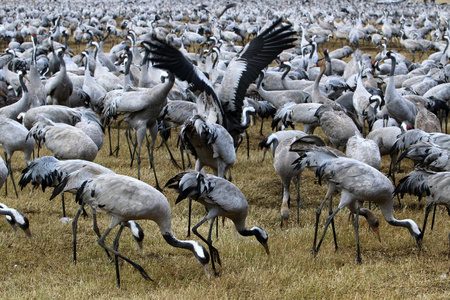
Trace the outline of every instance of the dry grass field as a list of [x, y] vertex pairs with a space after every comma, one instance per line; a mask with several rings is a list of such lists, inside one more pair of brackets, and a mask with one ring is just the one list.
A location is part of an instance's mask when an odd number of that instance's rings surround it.
[[[190, 252], [169, 246], [162, 237], [156, 224], [151, 221], [138, 221], [145, 233], [143, 254], [139, 253], [128, 229], [122, 235], [119, 251], [144, 267], [154, 281], [147, 281], [130, 265], [121, 261], [122, 288], [117, 289], [114, 263], [109, 262], [92, 229], [92, 214], [78, 222], [78, 258], [76, 266], [72, 261], [72, 226], [61, 222], [62, 213], [60, 197], [50, 201], [51, 190], [33, 190], [28, 186], [16, 197], [8, 180], [8, 196], [2, 188], [0, 201], [19, 210], [29, 218], [33, 239], [29, 240], [20, 229], [16, 235], [4, 218], [0, 218], [0, 299], [409, 299], [450, 299], [450, 266], [449, 239], [450, 219], [445, 208], [438, 206], [434, 231], [428, 227], [423, 242], [423, 250], [419, 251], [407, 229], [391, 226], [385, 222], [378, 208], [372, 209], [380, 219], [381, 244], [369, 228], [364, 218], [360, 219], [360, 237], [362, 264], [356, 264], [356, 246], [354, 229], [346, 208], [335, 217], [339, 249], [335, 251], [330, 229], [316, 258], [312, 252], [316, 208], [326, 193], [326, 186], [320, 186], [310, 170], [304, 172], [300, 188], [306, 207], [300, 211], [300, 224], [296, 225], [295, 188], [291, 186], [291, 214], [288, 226], [280, 230], [281, 182], [273, 167], [273, 160], [269, 152], [264, 162], [258, 144], [262, 138], [259, 134], [260, 121], [256, 120], [256, 125], [250, 128], [250, 157], [247, 158], [244, 143], [237, 153], [237, 160], [232, 170], [233, 181], [243, 192], [249, 203], [248, 227], [260, 226], [269, 233], [270, 257], [254, 237], [241, 237], [229, 219], [219, 224], [219, 238], [213, 237], [213, 243], [220, 252], [222, 261], [221, 276], [208, 279], [203, 269]], [[130, 169], [130, 160], [125, 138], [121, 138], [120, 152], [118, 158], [109, 156], [109, 144], [105, 136], [105, 144], [94, 161], [118, 173], [137, 177], [136, 164]], [[187, 200], [175, 205], [176, 193], [167, 188], [163, 191], [171, 205], [173, 229], [177, 238], [186, 240], [187, 222]], [[402, 200], [403, 208], [395, 207], [394, 216], [398, 219], [413, 219], [422, 227], [426, 200], [419, 201], [414, 197], [407, 196]], [[154, 152], [158, 177], [162, 185], [180, 170], [172, 166], [166, 148], [162, 147]], [[147, 156], [142, 156], [141, 180], [154, 186], [154, 179]], [[15, 153], [12, 163], [16, 184], [26, 163], [21, 153]], [[72, 195], [66, 195], [66, 209], [69, 218], [73, 218], [78, 207]], [[206, 214], [201, 204], [193, 203], [193, 224], [199, 222]], [[180, 153], [175, 149], [177, 132], [173, 131], [169, 145], [181, 165]], [[103, 233], [110, 221], [106, 214], [99, 214], [99, 226]], [[412, 164], [406, 161], [398, 178], [405, 176], [412, 168]], [[321, 234], [327, 213], [325, 208], [318, 228]], [[387, 173], [389, 161], [385, 156], [381, 172]], [[265, 121], [264, 134], [270, 133], [270, 122]], [[206, 236], [208, 225], [200, 227], [200, 232]], [[40, 151], [40, 156], [51, 155], [46, 149]], [[111, 246], [115, 230], [106, 241]], [[333, 204], [335, 209], [340, 198], [337, 194]], [[324, 136], [319, 127], [315, 133]], [[194, 234], [189, 239], [199, 240]], [[362, 48], [364, 52], [375, 49]]]
[[[434, 231], [428, 229], [423, 242], [423, 251], [419, 252], [408, 231], [403, 228], [390, 226], [383, 220], [379, 209], [374, 209], [377, 216], [382, 219], [380, 228], [382, 243], [369, 231], [366, 220], [361, 220], [360, 234], [363, 264], [357, 265], [353, 225], [348, 219], [348, 211], [344, 210], [336, 216], [339, 249], [335, 252], [331, 232], [327, 233], [323, 246], [315, 258], [312, 253], [315, 211], [326, 190], [325, 186], [319, 186], [313, 172], [305, 171], [301, 185], [301, 192], [307, 208], [300, 213], [300, 226], [295, 223], [295, 211], [292, 206], [288, 228], [280, 229], [281, 182], [273, 168], [273, 161], [269, 154], [262, 163], [262, 153], [256, 145], [261, 140], [258, 122], [250, 129], [251, 153], [248, 159], [243, 148], [238, 150], [238, 158], [233, 170], [233, 182], [243, 191], [249, 202], [250, 210], [247, 222], [249, 227], [257, 225], [268, 231], [271, 255], [267, 256], [259, 243], [252, 237], [246, 238], [239, 236], [229, 220], [220, 225], [218, 240], [214, 236], [214, 244], [222, 255], [221, 277], [208, 279], [201, 267], [190, 252], [169, 246], [162, 238], [155, 223], [148, 221], [139, 222], [145, 231], [144, 254], [139, 253], [128, 230], [122, 235], [120, 251], [143, 266], [154, 281], [147, 281], [129, 264], [121, 262], [122, 288], [116, 289], [114, 264], [109, 262], [92, 229], [92, 218], [80, 219], [78, 235], [78, 264], [72, 264], [72, 226], [61, 222], [62, 212], [59, 198], [49, 202], [50, 191], [31, 190], [28, 186], [15, 197], [10, 184], [8, 196], [2, 196], [2, 202], [19, 209], [29, 218], [34, 239], [30, 240], [20, 231], [16, 236], [4, 219], [0, 220], [0, 264], [1, 298], [15, 299], [24, 298], [44, 299], [57, 298], [136, 299], [206, 299], [229, 298], [278, 299], [319, 298], [398, 299], [403, 298], [446, 299], [450, 296], [448, 271], [449, 267], [448, 231], [450, 220], [445, 209], [438, 208]], [[100, 152], [95, 161], [121, 174], [136, 176], [136, 168], [130, 169], [127, 147], [124, 138], [118, 158], [108, 156], [108, 141]], [[172, 206], [174, 232], [178, 238], [185, 239], [187, 223], [187, 201], [174, 206], [176, 194], [167, 188], [164, 192]], [[411, 218], [421, 225], [423, 221], [425, 201], [419, 202], [413, 197], [403, 199], [404, 207], [393, 212], [398, 219]], [[179, 171], [170, 163], [166, 150], [162, 148], [156, 151], [156, 168], [162, 184]], [[143, 158], [142, 180], [153, 186], [154, 180], [148, 158]], [[16, 183], [25, 164], [20, 152], [12, 159]], [[69, 217], [73, 217], [77, 208], [72, 195], [67, 195], [66, 205]], [[194, 203], [193, 223], [200, 221], [204, 215], [204, 210], [199, 203]], [[108, 225], [108, 216], [100, 214], [99, 221], [102, 232]], [[387, 172], [388, 161], [384, 159], [382, 172]], [[408, 172], [412, 166], [404, 163], [404, 172]], [[175, 146], [175, 131], [171, 140], [173, 150]], [[205, 234], [208, 226], [199, 229]], [[106, 243], [113, 243], [111, 236]], [[322, 216], [321, 227], [326, 217]], [[264, 132], [270, 132], [267, 125]], [[41, 155], [50, 154], [44, 150]]]

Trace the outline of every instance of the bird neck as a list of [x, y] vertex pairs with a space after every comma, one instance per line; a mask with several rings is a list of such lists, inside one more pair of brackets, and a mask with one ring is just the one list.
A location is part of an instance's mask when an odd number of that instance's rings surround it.
[[24, 94], [28, 93], [28, 90], [25, 84], [23, 79], [23, 75], [19, 75], [19, 80], [22, 90]]
[[385, 99], [386, 101], [390, 99], [389, 95], [393, 95], [396, 93], [394, 77], [396, 61], [397, 60], [393, 57], [391, 57], [391, 68], [389, 80], [386, 88], [385, 95], [389, 97], [385, 97]]
[[409, 219], [401, 220], [397, 220], [393, 216], [391, 220], [386, 220], [390, 225], [403, 227], [407, 228], [412, 236], [415, 240], [417, 242], [418, 242], [422, 239], [423, 235], [419, 227], [418, 226], [413, 220]]
[[172, 232], [166, 232], [162, 234], [162, 235], [168, 244], [174, 247], [186, 249], [191, 251], [199, 262], [204, 266], [209, 263], [209, 255], [205, 248], [195, 241], [181, 241], [174, 237]]
[[396, 62], [396, 61], [395, 57], [391, 56], [391, 65], [390, 76], [393, 77], [395, 72]]
[[290, 66], [286, 65], [286, 69], [282, 76], [281, 75], [281, 80], [285, 80], [286, 77], [289, 72], [290, 72], [291, 68]]
[[255, 236], [259, 243], [261, 243], [265, 249], [267, 254], [269, 254], [269, 250], [267, 242], [268, 240], [268, 236], [266, 232], [262, 229], [259, 227], [254, 227], [248, 230], [245, 227], [242, 229], [240, 231], [238, 227], [243, 227], [242, 222], [239, 224], [235, 224], [237, 231], [243, 236]]

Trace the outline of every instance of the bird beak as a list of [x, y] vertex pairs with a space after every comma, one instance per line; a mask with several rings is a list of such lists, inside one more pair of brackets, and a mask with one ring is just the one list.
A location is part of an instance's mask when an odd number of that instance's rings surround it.
[[28, 238], [32, 239], [32, 235], [30, 229], [28, 228], [24, 230], [25, 234], [29, 237]]
[[143, 250], [143, 246], [142, 241], [137, 241], [136, 239], [136, 243], [139, 251], [142, 256], [144, 254]]
[[421, 233], [417, 239], [416, 237], [416, 242], [420, 252], [422, 249], [422, 243], [423, 233]]
[[7, 95], [5, 94], [0, 90], [0, 96], [7, 98]]
[[263, 248], [264, 247], [267, 254], [268, 255], [270, 255], [270, 253], [269, 249], [268, 244], [263, 244]]
[[381, 240], [379, 232], [379, 227], [372, 227], [372, 229], [376, 235], [380, 243], [381, 243]]
[[265, 159], [266, 153], [268, 149], [269, 148], [264, 148], [263, 150], [263, 154], [262, 163]]
[[211, 272], [210, 274], [209, 264], [205, 264], [204, 266], [203, 264], [203, 267], [205, 271], [206, 275], [208, 278], [209, 280], [211, 277]]

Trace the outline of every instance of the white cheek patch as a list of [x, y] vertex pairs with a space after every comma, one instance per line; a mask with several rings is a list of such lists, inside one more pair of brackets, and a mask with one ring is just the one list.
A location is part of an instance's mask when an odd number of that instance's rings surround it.
[[414, 221], [410, 219], [408, 219], [404, 220], [411, 224], [413, 232], [419, 235], [421, 232], [418, 226]]
[[11, 212], [14, 216], [14, 220], [15, 218], [16, 223], [21, 224], [25, 224], [25, 220], [23, 215], [16, 210], [14, 209], [10, 209]]
[[206, 258], [205, 253], [202, 246], [198, 243], [193, 241], [186, 241], [191, 244], [192, 244], [195, 252], [198, 256], [202, 258]]
[[260, 232], [262, 237], [265, 239], [268, 239], [268, 236], [266, 232], [260, 228], [258, 227], [254, 227], [250, 229], [251, 231], [256, 230]]
[[139, 230], [134, 221], [129, 221], [130, 228], [133, 236], [139, 237]]

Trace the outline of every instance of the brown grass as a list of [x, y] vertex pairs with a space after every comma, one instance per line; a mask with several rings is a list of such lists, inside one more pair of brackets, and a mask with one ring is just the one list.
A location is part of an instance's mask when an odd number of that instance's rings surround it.
[[[25, 298], [42, 299], [58, 298], [139, 299], [192, 299], [207, 298], [238, 299], [359, 298], [366, 299], [389, 298], [449, 299], [449, 278], [443, 278], [449, 267], [448, 231], [450, 220], [444, 209], [438, 209], [434, 231], [428, 230], [424, 239], [424, 249], [420, 254], [407, 230], [389, 225], [382, 219], [380, 227], [382, 243], [378, 242], [374, 234], [368, 230], [367, 221], [361, 221], [360, 234], [363, 264], [357, 265], [354, 232], [345, 209], [336, 216], [339, 249], [335, 252], [330, 231], [317, 257], [311, 253], [314, 228], [315, 210], [326, 191], [325, 186], [319, 186], [312, 172], [306, 171], [300, 188], [307, 207], [301, 213], [299, 227], [295, 223], [296, 214], [292, 207], [289, 228], [281, 230], [279, 226], [280, 218], [281, 183], [273, 167], [270, 155], [261, 163], [262, 152], [256, 147], [261, 138], [258, 133], [259, 123], [250, 130], [251, 140], [251, 156], [247, 159], [243, 146], [238, 152], [238, 158], [233, 170], [233, 181], [243, 192], [249, 201], [250, 211], [247, 221], [248, 226], [261, 226], [268, 232], [271, 255], [267, 256], [261, 246], [253, 237], [245, 238], [238, 235], [229, 219], [220, 228], [219, 239], [214, 238], [214, 244], [220, 251], [223, 264], [220, 277], [208, 279], [200, 265], [188, 251], [170, 247], [162, 238], [155, 223], [148, 221], [139, 222], [145, 230], [144, 255], [138, 253], [128, 230], [122, 235], [120, 251], [144, 267], [155, 282], [146, 281], [128, 264], [121, 262], [122, 288], [116, 289], [114, 265], [108, 261], [103, 250], [96, 242], [96, 237], [92, 229], [91, 217], [80, 220], [78, 239], [78, 264], [72, 264], [71, 225], [58, 221], [62, 216], [60, 199], [49, 201], [50, 192], [30, 191], [29, 186], [19, 193], [19, 198], [14, 197], [10, 184], [8, 196], [2, 198], [3, 202], [22, 211], [30, 220], [34, 240], [28, 240], [21, 231], [16, 236], [4, 219], [0, 221], [0, 268], [1, 294], [11, 299]], [[109, 157], [107, 140], [95, 161], [120, 173], [136, 177], [136, 168], [130, 169], [126, 144], [122, 144], [119, 158]], [[174, 204], [176, 196], [172, 190], [164, 190], [173, 208], [173, 226], [176, 237], [185, 239], [187, 222], [187, 203]], [[423, 221], [425, 200], [419, 204], [415, 198], [409, 197], [403, 200], [405, 207], [394, 212], [397, 219], [412, 218], [420, 225]], [[178, 171], [170, 162], [166, 150], [162, 148], [156, 151], [156, 168], [162, 185]], [[143, 157], [142, 180], [152, 185], [154, 181], [147, 157]], [[22, 155], [18, 153], [14, 156], [13, 165], [16, 181], [24, 165]], [[73, 217], [77, 207], [69, 194], [65, 200], [69, 217]], [[193, 223], [204, 217], [204, 209], [194, 202]], [[108, 225], [108, 216], [100, 214], [99, 221], [102, 232]], [[388, 161], [384, 160], [382, 172], [387, 172]], [[405, 172], [411, 170], [411, 165], [404, 164]], [[175, 138], [170, 142], [175, 150]], [[374, 212], [382, 218], [379, 209]], [[206, 225], [200, 231], [206, 233]], [[50, 154], [42, 150], [41, 155]], [[112, 243], [111, 237], [106, 243]]]

